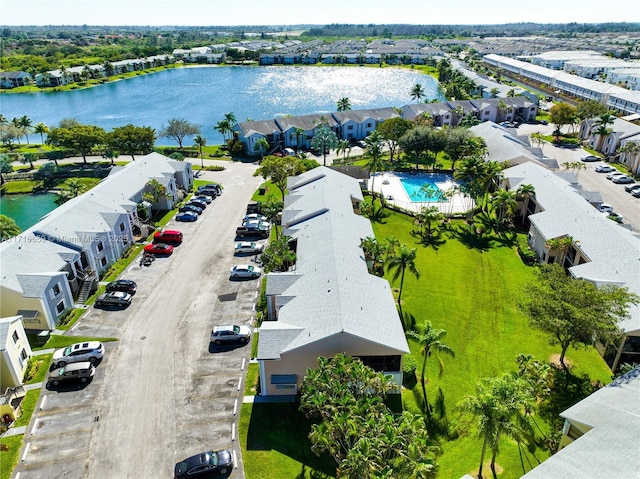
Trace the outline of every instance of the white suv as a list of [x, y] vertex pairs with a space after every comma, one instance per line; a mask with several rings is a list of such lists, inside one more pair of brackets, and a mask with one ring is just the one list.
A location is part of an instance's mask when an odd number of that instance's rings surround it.
[[77, 343], [62, 349], [56, 350], [53, 355], [53, 365], [58, 368], [62, 367], [69, 363], [89, 361], [93, 364], [102, 359], [104, 352], [104, 348], [103, 344], [97, 341], [91, 341], [89, 342]]

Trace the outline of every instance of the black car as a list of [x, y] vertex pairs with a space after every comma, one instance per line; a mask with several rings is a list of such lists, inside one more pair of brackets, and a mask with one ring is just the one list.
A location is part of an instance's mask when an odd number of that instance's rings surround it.
[[233, 461], [231, 452], [228, 450], [220, 450], [218, 451], [208, 451], [190, 457], [180, 462], [175, 465], [174, 478], [176, 479], [180, 478], [208, 476], [212, 474], [225, 474], [233, 468]]
[[206, 209], [207, 205], [207, 204], [205, 201], [192, 198], [187, 204], [188, 205], [192, 205], [197, 207], [201, 209], [202, 210]]
[[118, 291], [133, 294], [137, 291], [137, 285], [133, 280], [120, 279], [115, 281], [111, 282], [106, 285], [106, 292], [111, 292]]
[[197, 192], [198, 197], [199, 196], [206, 196], [211, 198], [212, 199], [216, 198], [218, 195], [217, 190], [211, 189], [204, 189]]
[[199, 215], [202, 213], [203, 209], [196, 205], [192, 203], [190, 203], [180, 207], [178, 211], [181, 213], [186, 212], [193, 212]]
[[212, 183], [208, 183], [210, 184], [203, 185], [199, 187], [198, 186], [197, 193], [201, 194], [202, 191], [206, 190], [210, 190], [215, 191], [216, 195], [218, 195], [218, 196], [222, 194], [222, 189], [220, 184]]

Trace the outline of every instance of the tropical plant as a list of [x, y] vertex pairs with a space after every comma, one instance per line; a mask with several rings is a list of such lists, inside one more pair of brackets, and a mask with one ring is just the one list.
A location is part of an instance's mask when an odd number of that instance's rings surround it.
[[427, 383], [427, 359], [435, 352], [438, 359], [440, 367], [440, 375], [442, 375], [444, 368], [444, 364], [437, 354], [440, 353], [449, 355], [455, 358], [455, 353], [451, 347], [441, 341], [447, 333], [444, 329], [437, 329], [432, 326], [431, 322], [427, 321], [422, 331], [411, 330], [407, 331], [407, 335], [411, 338], [415, 339], [421, 345], [421, 353], [423, 358], [421, 374], [421, 384], [425, 409], [429, 422], [431, 419], [431, 408], [428, 401], [426, 385]]
[[194, 143], [198, 148], [199, 156], [201, 160], [201, 168], [204, 168], [204, 162], [203, 147], [205, 147], [207, 143], [207, 139], [204, 137], [200, 135], [196, 135], [194, 138]]
[[525, 285], [519, 307], [529, 318], [530, 323], [535, 327], [551, 335], [550, 343], [559, 345], [561, 349], [559, 360], [565, 372], [569, 372], [564, 360], [569, 346], [590, 346], [597, 340], [606, 345], [617, 344], [621, 336], [619, 325], [620, 320], [629, 317], [629, 308], [631, 304], [637, 304], [640, 298], [625, 288], [609, 285], [596, 286], [593, 282], [582, 279], [573, 279], [559, 264], [545, 264], [536, 272], [534, 280]]
[[410, 97], [412, 100], [416, 100], [418, 103], [424, 96], [425, 98], [425, 92], [423, 87], [420, 83], [416, 83], [412, 88], [410, 91]]
[[32, 121], [28, 116], [24, 115], [18, 119], [18, 124], [20, 128], [21, 128], [26, 139], [26, 142], [28, 145], [29, 141], [28, 134], [32, 129]]
[[594, 133], [598, 136], [598, 140], [596, 148], [597, 151], [601, 151], [603, 140], [613, 131], [608, 127], [614, 123], [616, 116], [612, 114], [607, 112], [599, 116], [596, 120], [594, 126], [595, 128]]
[[272, 239], [261, 255], [261, 262], [266, 273], [273, 272], [286, 272], [295, 264], [296, 258], [296, 253], [292, 250], [289, 242], [291, 238], [284, 236], [278, 236], [276, 239]]
[[341, 112], [343, 111], [347, 111], [351, 110], [351, 103], [349, 98], [345, 97], [341, 97], [337, 102], [337, 111]]
[[266, 152], [268, 152], [270, 145], [268, 141], [265, 137], [261, 137], [255, 142], [254, 146], [254, 150], [255, 152], [259, 152], [261, 154], [261, 158], [263, 159]]
[[45, 144], [44, 143], [44, 134], [46, 134], [49, 132], [49, 128], [43, 123], [40, 123], [36, 124], [33, 131], [37, 134], [40, 134], [41, 138], [41, 143]]
[[385, 170], [385, 163], [383, 160], [383, 140], [381, 134], [377, 131], [372, 131], [365, 139], [365, 155], [368, 159], [365, 165], [371, 177], [371, 190], [372, 196], [375, 202], [375, 193], [374, 184], [376, 173]]
[[[425, 239], [431, 238], [433, 230], [432, 226], [434, 222], [438, 221], [442, 218], [442, 214], [439, 209], [435, 205], [430, 207], [422, 207], [418, 213], [415, 218], [415, 222], [420, 228], [420, 235]], [[434, 188], [430, 185], [427, 186]]]
[[2, 153], [0, 156], [0, 184], [5, 184], [5, 179], [4, 175], [8, 173], [12, 173], [13, 171], [12, 161], [10, 157], [6, 154]]
[[515, 191], [503, 189], [500, 189], [491, 196], [491, 204], [497, 211], [497, 224], [496, 233], [499, 233], [501, 226], [511, 218], [515, 213], [517, 209], [517, 195]]
[[329, 152], [337, 147], [338, 141], [337, 134], [327, 126], [322, 125], [317, 129], [310, 145], [312, 149], [319, 151], [323, 154], [323, 165], [326, 166], [326, 157]]
[[362, 239], [360, 245], [363, 251], [365, 260], [367, 264], [368, 271], [372, 274], [382, 277], [384, 273], [385, 247], [374, 237], [367, 237]]
[[344, 154], [343, 161], [346, 163], [348, 157], [351, 150], [351, 145], [349, 141], [350, 140], [342, 139], [338, 141], [336, 149], [336, 154], [340, 155], [342, 153]]
[[404, 242], [395, 252], [395, 254], [388, 259], [387, 266], [388, 271], [392, 273], [392, 280], [397, 281], [400, 277], [400, 281], [398, 297], [398, 307], [402, 317], [402, 295], [406, 271], [411, 272], [418, 280], [420, 277], [420, 273], [415, 264], [415, 260], [417, 255], [417, 248], [410, 249]]
[[18, 235], [23, 231], [21, 229], [13, 219], [5, 215], [0, 214], [0, 242], [3, 242], [8, 239]]
[[288, 176], [295, 176], [303, 172], [303, 166], [300, 159], [294, 156], [279, 157], [277, 156], [268, 156], [263, 159], [259, 168], [255, 171], [254, 176], [261, 176], [266, 180], [270, 180], [278, 187], [281, 192], [283, 202], [284, 200], [287, 183]]
[[383, 121], [377, 125], [376, 129], [380, 134], [382, 138], [385, 142], [389, 151], [390, 157], [390, 162], [393, 163], [394, 157], [399, 147], [399, 142], [401, 137], [413, 127], [412, 123], [408, 120], [399, 116], [392, 118]]

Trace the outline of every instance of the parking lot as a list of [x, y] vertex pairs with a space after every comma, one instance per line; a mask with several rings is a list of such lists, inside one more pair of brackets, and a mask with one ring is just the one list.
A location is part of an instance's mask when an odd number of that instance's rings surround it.
[[233, 257], [235, 231], [245, 212], [245, 206], [263, 179], [254, 177], [255, 165], [225, 162], [226, 171], [203, 174], [201, 178], [221, 183], [225, 192], [210, 204], [198, 221], [191, 223], [171, 223], [167, 226], [184, 232], [184, 241], [169, 258], [158, 257], [150, 266], [142, 266], [135, 260], [120, 277], [135, 280], [138, 288], [131, 305], [122, 311], [90, 308], [69, 334], [78, 336], [115, 337], [118, 341], [105, 343], [106, 353], [90, 383], [43, 390], [25, 439], [14, 478], [172, 478], [174, 463], [205, 450], [227, 448], [232, 450], [238, 465], [228, 477], [243, 478], [240, 450], [237, 444], [237, 421], [244, 389], [243, 376], [249, 361], [251, 346], [211, 346], [208, 339], [213, 326], [226, 323], [251, 324], [260, 280], [229, 281], [229, 268], [235, 264], [249, 261]]

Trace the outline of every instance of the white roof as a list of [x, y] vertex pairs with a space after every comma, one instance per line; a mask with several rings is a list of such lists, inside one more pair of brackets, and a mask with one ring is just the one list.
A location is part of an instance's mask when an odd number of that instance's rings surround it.
[[[259, 359], [276, 358], [281, 354], [333, 336], [344, 333], [381, 345], [398, 354], [408, 353], [408, 347], [389, 284], [386, 280], [369, 274], [360, 245], [361, 239], [374, 235], [369, 221], [354, 212], [352, 200], [361, 201], [362, 195], [358, 182], [352, 178], [325, 167], [319, 167], [289, 180], [289, 194], [282, 217], [284, 233], [297, 239], [297, 260], [295, 273], [285, 273], [287, 280], [278, 283], [281, 294], [289, 299], [279, 310], [278, 321], [264, 321], [260, 329]], [[279, 277], [278, 272], [267, 275], [267, 285]]]

